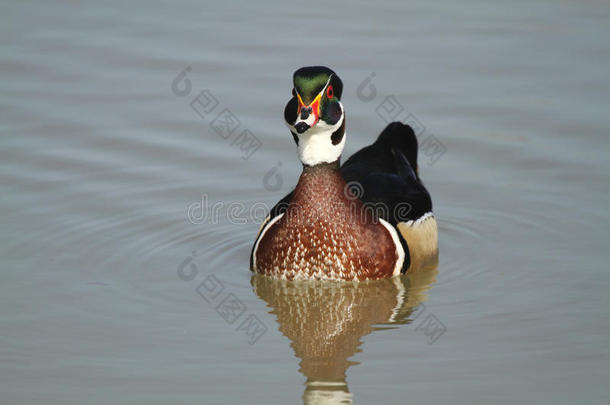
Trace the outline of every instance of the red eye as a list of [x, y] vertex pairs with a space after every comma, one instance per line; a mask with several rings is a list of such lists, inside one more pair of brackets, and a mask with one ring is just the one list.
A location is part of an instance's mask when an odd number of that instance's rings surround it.
[[327, 98], [332, 99], [334, 95], [332, 84], [327, 87], [327, 94], [326, 92]]

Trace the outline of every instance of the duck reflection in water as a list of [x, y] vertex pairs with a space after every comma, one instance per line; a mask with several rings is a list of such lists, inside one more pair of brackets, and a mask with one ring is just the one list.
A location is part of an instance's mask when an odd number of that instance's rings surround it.
[[374, 331], [397, 327], [411, 322], [417, 309], [427, 298], [426, 292], [436, 280], [436, 265], [434, 268], [392, 278], [358, 283], [344, 282], [289, 281], [254, 275], [251, 280], [255, 293], [266, 302], [277, 319], [279, 329], [290, 341], [296, 356], [300, 359], [300, 371], [307, 379], [303, 400], [304, 404], [352, 404], [352, 395], [349, 391], [346, 376], [347, 368], [358, 363], [348, 360], [360, 350], [361, 338]]

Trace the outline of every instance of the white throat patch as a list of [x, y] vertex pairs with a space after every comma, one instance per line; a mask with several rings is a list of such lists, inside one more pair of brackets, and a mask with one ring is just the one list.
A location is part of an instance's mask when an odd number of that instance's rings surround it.
[[340, 142], [336, 145], [332, 145], [331, 135], [340, 128], [346, 116], [342, 115], [341, 119], [334, 125], [327, 125], [324, 121], [320, 120], [315, 126], [310, 128], [302, 134], [298, 134], [296, 130], [292, 125], [288, 125], [291, 131], [298, 136], [298, 140], [297, 153], [302, 163], [311, 166], [321, 163], [330, 163], [336, 161], [340, 156], [344, 148], [347, 134], [345, 133]]

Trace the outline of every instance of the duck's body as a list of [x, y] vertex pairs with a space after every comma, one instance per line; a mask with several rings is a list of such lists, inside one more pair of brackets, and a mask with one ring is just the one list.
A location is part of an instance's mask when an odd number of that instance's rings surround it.
[[[398, 122], [392, 123], [383, 131], [374, 144], [360, 150], [340, 167], [339, 158], [345, 139], [345, 118], [341, 104], [333, 110], [327, 106], [321, 111], [331, 113], [328, 119], [321, 117], [310, 118], [311, 111], [297, 92], [299, 104], [294, 116], [290, 115], [291, 101], [286, 108], [285, 117], [297, 144], [304, 167], [295, 190], [279, 202], [262, 225], [252, 250], [251, 259], [251, 271], [286, 279], [307, 279], [364, 280], [391, 277], [416, 268], [420, 263], [437, 256], [437, 228], [430, 197], [417, 175], [417, 140], [411, 128]], [[328, 74], [317, 81], [326, 84], [307, 98], [311, 104], [334, 101], [340, 96], [341, 82], [329, 68], [302, 68], [295, 73], [295, 88], [299, 72], [308, 79], [322, 73]], [[328, 97], [328, 87], [339, 87], [338, 96], [321, 100], [318, 91]], [[318, 120], [325, 121], [316, 127]]]
[[346, 184], [339, 170], [338, 164], [323, 164], [305, 168], [291, 197], [288, 207], [268, 222], [269, 225], [263, 228], [253, 256], [253, 268], [261, 273], [289, 279], [373, 279], [386, 277], [390, 274], [399, 274], [404, 258], [404, 251], [398, 240], [397, 232], [386, 222], [377, 220], [359, 199], [348, 194]]

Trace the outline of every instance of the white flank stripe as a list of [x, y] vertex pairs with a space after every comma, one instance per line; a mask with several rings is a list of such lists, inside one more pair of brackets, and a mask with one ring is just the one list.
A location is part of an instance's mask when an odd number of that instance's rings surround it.
[[398, 234], [395, 228], [390, 224], [386, 221], [380, 218], [380, 223], [387, 229], [391, 236], [394, 242], [398, 259], [393, 270], [392, 277], [399, 275], [403, 265], [405, 256], [405, 253], [401, 243], [400, 242]]

